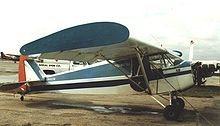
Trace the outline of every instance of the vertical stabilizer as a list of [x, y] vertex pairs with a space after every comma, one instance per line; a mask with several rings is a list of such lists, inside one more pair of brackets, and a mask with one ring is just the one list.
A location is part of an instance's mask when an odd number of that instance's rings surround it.
[[189, 61], [192, 62], [193, 58], [193, 49], [194, 43], [192, 39], [190, 43], [189, 58]]
[[28, 59], [28, 56], [22, 56], [21, 54], [19, 62], [19, 71], [18, 78], [19, 82], [25, 82], [26, 81], [26, 77], [25, 66], [24, 62]]
[[36, 62], [32, 59], [28, 59], [28, 56], [20, 56], [19, 67], [19, 73], [18, 78], [19, 76], [19, 82], [30, 81], [37, 81], [44, 80], [45, 75], [44, 73], [39, 67]]

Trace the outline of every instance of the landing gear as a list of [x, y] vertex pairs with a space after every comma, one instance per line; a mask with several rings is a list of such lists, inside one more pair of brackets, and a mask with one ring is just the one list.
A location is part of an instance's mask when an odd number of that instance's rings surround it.
[[24, 101], [24, 97], [23, 94], [20, 98], [21, 101]]
[[172, 99], [171, 104], [172, 102], [172, 105], [176, 106], [179, 110], [183, 110], [185, 106], [185, 103], [183, 99], [177, 97], [176, 99]]
[[164, 110], [164, 117], [168, 120], [177, 120], [179, 116], [180, 113], [178, 108], [174, 105], [169, 105], [165, 107]]
[[185, 107], [185, 103], [183, 99], [177, 97], [177, 96], [176, 92], [171, 92], [171, 100], [170, 105], [166, 106], [164, 109], [164, 117], [168, 120], [177, 120], [180, 114], [184, 108]]

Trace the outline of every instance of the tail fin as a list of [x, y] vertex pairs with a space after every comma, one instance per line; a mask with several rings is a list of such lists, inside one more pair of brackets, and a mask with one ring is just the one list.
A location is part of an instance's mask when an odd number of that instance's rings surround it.
[[190, 43], [189, 58], [189, 61], [192, 62], [193, 58], [193, 49], [194, 43], [192, 39]]
[[19, 71], [18, 78], [19, 82], [25, 82], [26, 80], [26, 76], [25, 67], [25, 63], [24, 63], [26, 59], [27, 61], [28, 57], [29, 56], [20, 56], [19, 65]]
[[18, 77], [19, 82], [31, 81], [35, 81], [44, 80], [45, 75], [44, 73], [39, 67], [33, 59], [29, 59], [28, 56], [20, 56], [19, 67], [19, 76], [18, 74], [19, 79]]

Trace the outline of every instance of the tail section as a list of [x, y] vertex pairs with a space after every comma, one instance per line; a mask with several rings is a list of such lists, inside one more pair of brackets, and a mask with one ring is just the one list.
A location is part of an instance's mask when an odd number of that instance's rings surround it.
[[44, 80], [45, 78], [44, 79], [45, 75], [44, 72], [40, 69], [36, 62], [32, 59], [29, 59], [28, 56], [20, 56], [19, 67], [19, 77], [18, 75], [19, 82], [31, 81], [35, 81]]
[[189, 58], [189, 61], [192, 62], [193, 58], [193, 49], [194, 43], [192, 39], [190, 43]]
[[25, 63], [24, 63], [28, 58], [28, 56], [20, 56], [19, 67], [19, 71], [18, 78], [19, 82], [25, 82], [26, 80], [26, 76], [25, 67]]

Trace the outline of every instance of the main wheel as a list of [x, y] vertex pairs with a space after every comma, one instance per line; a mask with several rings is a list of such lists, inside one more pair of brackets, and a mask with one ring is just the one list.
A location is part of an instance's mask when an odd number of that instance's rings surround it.
[[164, 114], [163, 112], [164, 117], [168, 120], [177, 120], [180, 114], [180, 112], [177, 108], [177, 107], [173, 105], [169, 105], [165, 107], [164, 110]]
[[174, 99], [170, 102], [172, 102], [172, 105], [176, 106], [179, 110], [183, 110], [185, 106], [185, 104], [184, 100], [180, 98], [175, 98], [177, 99]]

